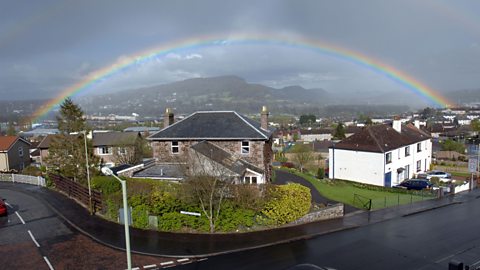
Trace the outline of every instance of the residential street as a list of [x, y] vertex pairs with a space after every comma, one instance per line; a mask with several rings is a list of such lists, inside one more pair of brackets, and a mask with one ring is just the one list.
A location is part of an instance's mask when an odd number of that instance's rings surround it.
[[[343, 270], [371, 270], [375, 269], [404, 270], [408, 269], [437, 270], [448, 269], [448, 262], [454, 258], [463, 261], [468, 265], [480, 267], [480, 235], [478, 231], [480, 224], [480, 216], [478, 212], [480, 205], [480, 198], [477, 191], [477, 197], [472, 196], [467, 201], [420, 213], [397, 218], [367, 226], [316, 237], [312, 239], [305, 240], [243, 252], [213, 257], [206, 261], [182, 267], [179, 269], [293, 269], [294, 265], [309, 264]], [[300, 269], [319, 269], [312, 267]]]
[[[5, 217], [0, 217], [0, 269], [49, 269], [49, 263], [52, 269], [126, 269], [126, 257], [125, 252], [105, 246], [94, 241], [70, 226], [61, 218], [47, 207], [44, 203], [31, 196], [18, 192], [4, 189], [0, 189], [0, 197], [7, 199], [9, 215]], [[166, 258], [132, 255], [133, 266], [139, 266], [157, 264], [171, 260]], [[31, 185], [32, 189], [38, 188]]]

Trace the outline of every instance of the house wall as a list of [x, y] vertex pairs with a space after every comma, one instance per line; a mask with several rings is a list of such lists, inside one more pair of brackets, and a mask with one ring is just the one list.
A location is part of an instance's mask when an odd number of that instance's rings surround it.
[[46, 158], [47, 158], [49, 154], [49, 150], [47, 149], [40, 149], [40, 161], [41, 165], [46, 165]]
[[[417, 143], [409, 145], [410, 149], [410, 155], [405, 157], [405, 147], [399, 148], [386, 153], [377, 153], [354, 151], [349, 150], [335, 149], [335, 165], [333, 161], [333, 149], [330, 149], [329, 156], [329, 178], [333, 177], [341, 179], [382, 186], [384, 185], [384, 174], [391, 171], [391, 186], [397, 185], [406, 179], [412, 178], [416, 175], [429, 170], [430, 168], [432, 152], [432, 144], [431, 140], [426, 140], [421, 142], [421, 151], [417, 153]], [[392, 153], [392, 162], [387, 164], [385, 162], [387, 153]], [[421, 162], [420, 170], [417, 172], [417, 161]], [[405, 168], [408, 166], [408, 174]], [[398, 170], [403, 168], [403, 172]]]
[[317, 141], [330, 140], [332, 139], [332, 135], [330, 134], [302, 134], [301, 136], [301, 140], [310, 142]]
[[[384, 180], [384, 153], [378, 153], [354, 151], [339, 149], [330, 149], [329, 156], [329, 178], [334, 178], [348, 180], [363, 183], [383, 186]], [[335, 157], [335, 162], [333, 158], [333, 150]]]
[[[255, 166], [264, 169], [266, 178], [268, 182], [271, 178], [272, 169], [271, 164], [273, 157], [272, 143], [270, 139], [269, 141], [250, 141], [250, 150], [248, 154], [241, 154], [241, 141], [209, 141], [224, 150], [230, 153], [238, 156]], [[160, 162], [188, 162], [188, 149], [193, 145], [201, 141], [179, 141], [179, 152], [175, 154], [171, 152], [171, 141], [153, 141], [151, 144], [153, 151], [153, 157]]]
[[[9, 170], [15, 170], [20, 171], [24, 168], [30, 165], [30, 157], [29, 152], [30, 148], [29, 144], [28, 144], [21, 140], [17, 140], [7, 153], [8, 157], [8, 162], [9, 168], [6, 169]], [[23, 155], [21, 157], [19, 154], [19, 148], [22, 147], [23, 151]]]
[[8, 168], [8, 161], [7, 154], [6, 152], [4, 153], [0, 153], [0, 171], [6, 171], [10, 170]]

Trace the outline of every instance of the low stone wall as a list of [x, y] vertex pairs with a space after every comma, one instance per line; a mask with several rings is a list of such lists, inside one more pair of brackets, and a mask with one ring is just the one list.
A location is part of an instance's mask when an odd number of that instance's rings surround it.
[[290, 224], [296, 224], [307, 223], [317, 221], [330, 219], [339, 218], [344, 216], [344, 204], [340, 203], [330, 206], [328, 206], [317, 211], [310, 213], [295, 221]]

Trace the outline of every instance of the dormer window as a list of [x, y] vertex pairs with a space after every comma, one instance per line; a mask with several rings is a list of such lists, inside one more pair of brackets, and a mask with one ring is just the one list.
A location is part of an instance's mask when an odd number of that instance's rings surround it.
[[174, 154], [179, 153], [179, 142], [177, 141], [172, 141], [171, 144], [171, 152]]
[[244, 154], [249, 154], [250, 150], [250, 148], [249, 141], [242, 141], [241, 144], [241, 153]]

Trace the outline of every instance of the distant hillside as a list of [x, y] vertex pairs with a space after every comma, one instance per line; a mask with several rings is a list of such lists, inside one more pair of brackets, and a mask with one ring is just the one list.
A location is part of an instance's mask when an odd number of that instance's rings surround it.
[[244, 79], [234, 76], [222, 76], [210, 78], [197, 78], [151, 87], [127, 90], [107, 95], [83, 97], [79, 101], [82, 107], [89, 113], [100, 112], [105, 114], [110, 113], [122, 113], [129, 114], [133, 112], [144, 115], [157, 116], [161, 115], [165, 107], [171, 107], [186, 113], [201, 110], [233, 110], [244, 113], [258, 112], [262, 105], [267, 105], [272, 112], [283, 112], [300, 113], [327, 104], [329, 98], [327, 92], [322, 89], [306, 89], [300, 86], [293, 86], [277, 89], [258, 84], [247, 83]]
[[446, 95], [450, 100], [454, 101], [458, 104], [469, 103], [475, 103], [480, 102], [480, 88], [478, 89], [468, 89], [452, 91], [447, 93]]

